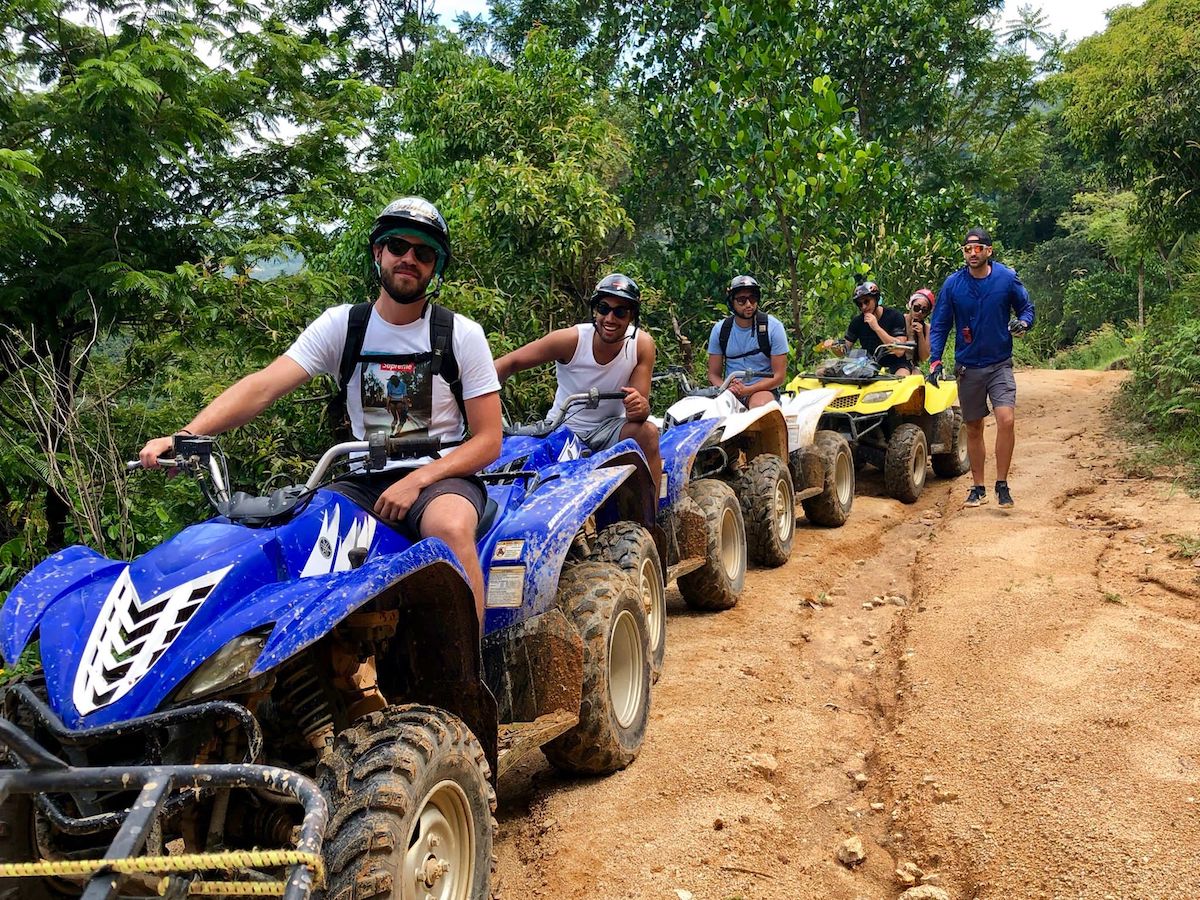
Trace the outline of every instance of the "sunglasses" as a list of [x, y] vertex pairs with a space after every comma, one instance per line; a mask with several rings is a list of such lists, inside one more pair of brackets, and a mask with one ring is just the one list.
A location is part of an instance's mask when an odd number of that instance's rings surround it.
[[734, 297], [732, 301], [736, 304], [759, 304], [759, 298], [752, 295], [742, 297]]
[[976, 243], [963, 245], [962, 250], [964, 254], [969, 254], [973, 252], [982, 253], [988, 246]]
[[632, 314], [633, 310], [629, 307], [617, 306], [611, 306], [603, 302], [599, 302], [594, 305], [594, 310], [597, 315], [602, 318], [610, 314], [614, 315], [617, 319], [622, 320], [628, 319]]
[[928, 313], [929, 307], [921, 304], [914, 304], [911, 311], [915, 314], [923, 314]]
[[402, 259], [411, 249], [416, 259], [421, 263], [427, 265], [433, 263], [437, 258], [438, 252], [435, 248], [425, 244], [412, 242], [400, 237], [392, 236], [380, 242], [392, 255]]
[[854, 301], [858, 308], [864, 308], [872, 302], [876, 298], [871, 298], [861, 299]]

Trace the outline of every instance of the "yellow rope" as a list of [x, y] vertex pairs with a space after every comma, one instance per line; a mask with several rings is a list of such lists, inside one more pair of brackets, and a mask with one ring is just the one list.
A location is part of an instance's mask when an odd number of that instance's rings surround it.
[[[0, 877], [51, 877], [90, 876], [102, 871], [125, 873], [191, 872], [216, 869], [228, 871], [238, 868], [257, 868], [303, 864], [314, 872], [318, 885], [324, 882], [324, 864], [320, 854], [291, 850], [251, 850], [113, 859], [39, 861], [35, 863], [0, 863]], [[208, 887], [250, 888], [246, 890], [207, 890], [211, 894], [242, 895], [281, 895], [283, 882], [238, 882], [225, 884], [203, 883]], [[254, 890], [259, 887], [275, 889], [267, 891]]]
[[[286, 882], [239, 882], [235, 883], [221, 882], [193, 882], [188, 885], [188, 894], [198, 896], [282, 896], [286, 887]], [[165, 896], [169, 882], [169, 878], [163, 878], [159, 884], [158, 889], [160, 896]]]

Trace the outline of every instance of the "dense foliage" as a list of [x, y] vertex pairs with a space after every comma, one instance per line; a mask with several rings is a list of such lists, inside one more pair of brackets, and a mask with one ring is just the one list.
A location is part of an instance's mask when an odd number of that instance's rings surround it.
[[[441, 298], [484, 324], [497, 354], [583, 316], [592, 284], [616, 268], [642, 282], [647, 325], [663, 359], [703, 365], [703, 346], [733, 273], [751, 271], [767, 286], [768, 308], [786, 322], [796, 363], [811, 361], [815, 341], [844, 329], [854, 277], [873, 277], [896, 306], [918, 285], [937, 286], [960, 263], [956, 244], [970, 223], [994, 227], [1001, 258], [1017, 266], [1039, 305], [1039, 327], [1020, 348], [1024, 361], [1043, 362], [1083, 338], [1132, 352], [1133, 390], [1154, 427], [1184, 434], [1196, 428], [1195, 329], [1183, 311], [1195, 290], [1197, 206], [1196, 0], [1155, 0], [1113, 12], [1109, 30], [1072, 48], [1048, 33], [1034, 8], [1004, 25], [997, 0], [702, 0], [654, 6], [621, 0], [494, 0], [490, 16], [460, 20], [457, 36], [440, 30], [428, 0], [348, 5], [331, 0], [160, 0], [116, 5], [98, 0], [13, 0], [0, 13], [0, 576], [0, 590], [49, 550], [80, 540], [116, 556], [137, 553], [203, 512], [190, 485], [151, 476], [125, 479], [122, 464], [149, 437], [175, 429], [227, 385], [276, 356], [320, 309], [374, 294], [363, 237], [375, 212], [393, 196], [419, 192], [439, 205], [451, 224], [455, 257]], [[320, 411], [329, 386], [315, 383], [226, 438], [241, 488], [291, 474], [327, 440]], [[504, 396], [513, 416], [534, 416], [547, 402], [550, 372], [514, 379]]]

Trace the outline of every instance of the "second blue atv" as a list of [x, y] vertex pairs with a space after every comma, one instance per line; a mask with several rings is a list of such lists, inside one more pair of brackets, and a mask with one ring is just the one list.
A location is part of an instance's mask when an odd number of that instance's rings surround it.
[[[20, 777], [38, 789], [0, 794], [0, 863], [50, 861], [24, 879], [0, 878], [0, 896], [44, 900], [78, 895], [93, 874], [52, 862], [107, 857], [115, 896], [157, 896], [164, 883], [131, 863], [120, 869], [111, 856], [148, 857], [158, 866], [180, 846], [191, 864], [237, 852], [235, 873], [248, 883], [269, 880], [283, 864], [253, 849], [288, 843], [305, 811], [269, 781], [246, 784], [229, 771], [213, 782], [165, 792], [152, 813], [129, 811], [155, 767], [265, 765], [314, 775], [330, 808], [323, 859], [326, 897], [486, 899], [493, 870], [495, 779], [526, 753], [540, 747], [553, 764], [572, 773], [603, 774], [625, 767], [639, 754], [648, 720], [651, 683], [649, 629], [639, 594], [620, 566], [591, 557], [587, 534], [619, 522], [654, 526], [649, 471], [634, 458], [595, 458], [562, 465], [552, 478], [529, 470], [491, 475], [478, 545], [488, 587], [483, 643], [470, 587], [450, 548], [437, 539], [412, 540], [324, 485], [336, 461], [365, 455], [368, 468], [430, 451], [402, 438], [340, 444], [328, 451], [307, 481], [261, 497], [229, 492], [224, 456], [210, 438], [179, 436], [169, 464], [195, 476], [219, 513], [127, 564], [78, 545], [52, 555], [19, 582], [0, 610], [0, 654], [12, 666], [35, 641], [42, 672], [6, 689], [2, 713], [40, 751], [8, 760], [63, 760], [71, 765]], [[126, 780], [87, 782], [65, 775], [82, 767], [123, 770]]]
[[[656, 677], [665, 657], [666, 608], [665, 587], [674, 579], [686, 604], [697, 610], [720, 610], [735, 606], [743, 589], [746, 567], [746, 530], [739, 501], [729, 485], [692, 470], [698, 454], [719, 423], [709, 419], [678, 425], [660, 438], [663, 474], [657, 494], [655, 522], [643, 523], [635, 507], [617, 521], [600, 522], [587, 530], [590, 559], [619, 565], [637, 584], [650, 624], [652, 662]], [[541, 472], [543, 478], [553, 478], [582, 464], [599, 465], [646, 463], [635, 441], [627, 439], [593, 456], [564, 423], [574, 411], [608, 400], [623, 400], [624, 393], [592, 391], [568, 396], [555, 419], [507, 428], [500, 459], [489, 469], [490, 473], [529, 471]]]

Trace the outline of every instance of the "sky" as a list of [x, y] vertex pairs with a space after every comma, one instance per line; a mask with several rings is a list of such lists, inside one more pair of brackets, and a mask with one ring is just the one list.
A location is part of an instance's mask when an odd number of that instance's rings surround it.
[[[1105, 10], [1120, 4], [1117, 0], [1006, 0], [1002, 17], [1002, 23], [1017, 16], [1018, 7], [1027, 3], [1042, 9], [1049, 22], [1048, 30], [1055, 34], [1066, 30], [1069, 41], [1075, 42], [1089, 35], [1103, 30], [1106, 24]], [[464, 11], [476, 15], [486, 15], [488, 7], [487, 0], [436, 0], [436, 8], [443, 23], [451, 25], [459, 13]], [[1134, 0], [1133, 5], [1138, 5], [1142, 0]]]

